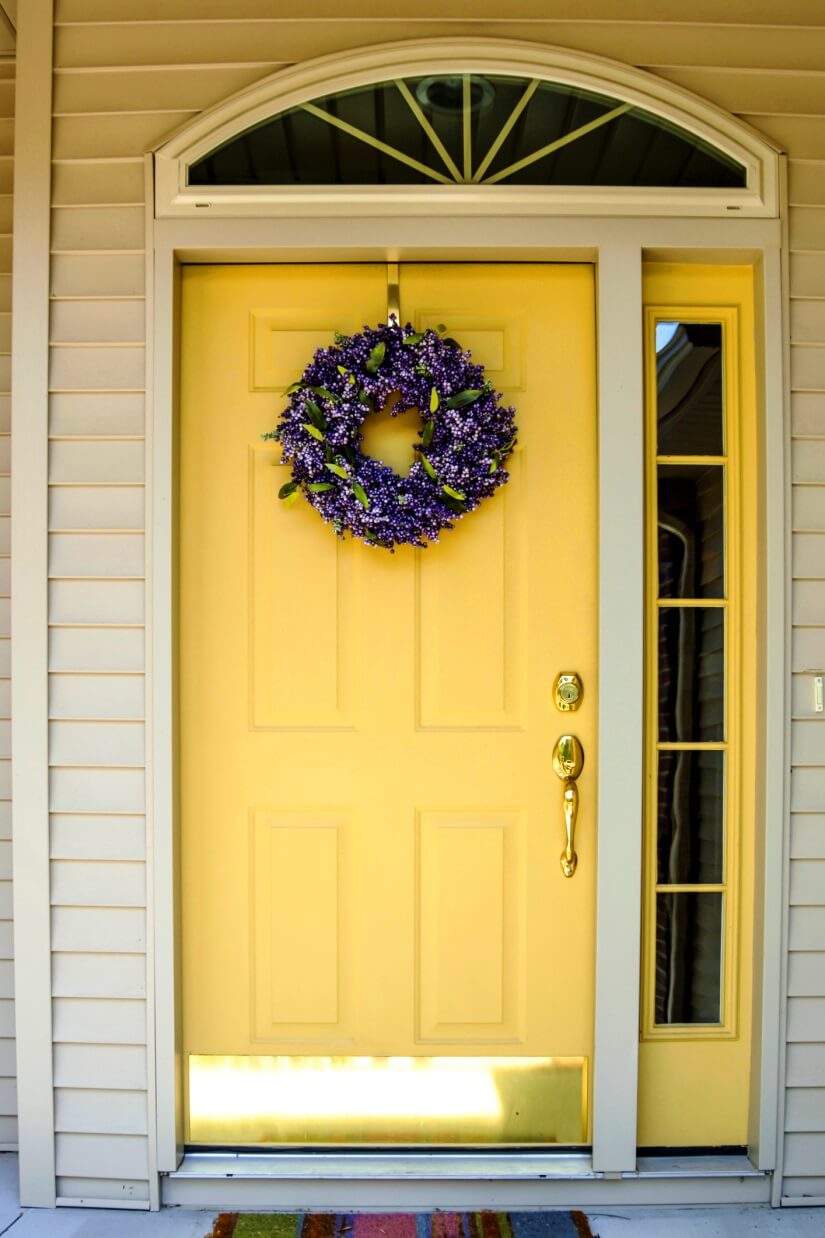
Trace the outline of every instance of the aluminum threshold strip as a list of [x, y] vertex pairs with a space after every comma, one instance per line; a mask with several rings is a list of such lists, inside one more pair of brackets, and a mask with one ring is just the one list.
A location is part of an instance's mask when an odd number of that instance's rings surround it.
[[[191, 1152], [186, 1154], [179, 1168], [164, 1176], [177, 1180], [229, 1178], [240, 1180], [287, 1179], [340, 1180], [511, 1180], [599, 1181], [605, 1177], [593, 1169], [590, 1155], [573, 1153], [452, 1154], [445, 1156], [434, 1153], [384, 1153], [378, 1156], [360, 1152], [273, 1153]], [[621, 1173], [621, 1179], [724, 1179], [765, 1178], [765, 1173], [755, 1168], [746, 1156], [724, 1157], [640, 1158], [636, 1171]]]
[[585, 1154], [558, 1154], [534, 1153], [494, 1154], [384, 1153], [377, 1155], [362, 1152], [260, 1153], [193, 1152], [186, 1154], [178, 1170], [166, 1175], [174, 1179], [225, 1177], [248, 1179], [275, 1178], [300, 1178], [346, 1180], [413, 1180], [422, 1178], [443, 1180], [496, 1179], [548, 1179], [575, 1180], [595, 1177], [590, 1156]]

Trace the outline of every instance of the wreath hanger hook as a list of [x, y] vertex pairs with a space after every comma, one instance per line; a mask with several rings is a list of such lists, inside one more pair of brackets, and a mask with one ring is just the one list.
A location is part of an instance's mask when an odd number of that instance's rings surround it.
[[388, 325], [393, 316], [397, 322], [400, 326], [400, 302], [399, 279], [399, 263], [387, 263], [387, 319]]

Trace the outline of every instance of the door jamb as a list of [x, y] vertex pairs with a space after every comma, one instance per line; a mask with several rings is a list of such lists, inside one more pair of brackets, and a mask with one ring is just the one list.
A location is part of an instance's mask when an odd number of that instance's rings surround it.
[[[786, 642], [783, 328], [779, 286], [781, 240], [779, 220], [522, 218], [517, 234], [508, 218], [337, 219], [335, 245], [331, 246], [329, 220], [308, 216], [302, 219], [154, 219], [151, 174], [147, 191], [153, 241], [147, 248], [147, 307], [150, 347], [147, 381], [147, 754], [150, 917], [149, 970], [154, 1016], [148, 1032], [155, 1075], [156, 1138], [150, 1174], [174, 1171], [181, 1160], [179, 949], [176, 833], [174, 645], [176, 352], [179, 264], [189, 261], [596, 261], [598, 273], [598, 318], [600, 485], [600, 614], [611, 622], [600, 622], [599, 871], [597, 878], [595, 1061], [593, 1100], [593, 1172], [611, 1175], [635, 1172], [641, 862], [643, 532], [642, 259], [752, 263], [762, 272], [758, 308], [763, 324], [762, 484], [763, 528], [772, 532], [765, 542], [762, 585], [766, 666], [764, 751], [782, 751], [786, 740], [784, 659]], [[764, 880], [754, 914], [768, 929], [756, 992], [755, 1029], [762, 1027], [759, 1058], [752, 1070], [759, 1114], [751, 1135], [752, 1156], [760, 1170], [774, 1168], [781, 1099], [779, 1088], [781, 949], [773, 930], [782, 918], [781, 872], [786, 848], [785, 772], [767, 771], [757, 798], [764, 812]], [[611, 754], [607, 738], [626, 729], [630, 718], [640, 762], [635, 769]]]

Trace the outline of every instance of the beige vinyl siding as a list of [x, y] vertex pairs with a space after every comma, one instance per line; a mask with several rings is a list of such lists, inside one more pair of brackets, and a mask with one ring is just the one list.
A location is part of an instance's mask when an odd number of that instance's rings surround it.
[[[298, 16], [278, 17], [270, 0], [56, 0], [54, 110], [51, 425], [51, 686], [55, 957], [55, 1068], [60, 1196], [145, 1199], [147, 1179], [143, 946], [137, 918], [145, 912], [143, 809], [143, 323], [143, 153], [206, 107], [288, 63], [371, 43], [421, 37], [497, 36], [541, 42], [608, 56], [643, 68], [733, 111], [789, 151], [792, 249], [795, 582], [793, 851], [788, 1072], [787, 1194], [825, 1196], [825, 788], [825, 729], [813, 716], [811, 672], [825, 667], [825, 6], [813, 0], [695, 0], [689, 12], [676, 0], [513, 0], [503, 18], [500, 0], [425, 0], [379, 12], [373, 0], [304, 0]], [[8, 139], [0, 119], [0, 152]]]
[[10, 567], [9, 552], [10, 530], [10, 363], [11, 337], [11, 230], [13, 171], [14, 62], [0, 49], [0, 1149], [17, 1146], [17, 1120], [13, 970], [11, 799], [10, 670]]
[[790, 192], [791, 201], [790, 238], [792, 253], [791, 347], [793, 522], [793, 631], [792, 664], [794, 682], [792, 735], [790, 919], [789, 924], [787, 1089], [784, 1193], [790, 1197], [825, 1196], [825, 865], [825, 718], [814, 714], [813, 672], [825, 672], [825, 278], [825, 163], [805, 159], [791, 165]]

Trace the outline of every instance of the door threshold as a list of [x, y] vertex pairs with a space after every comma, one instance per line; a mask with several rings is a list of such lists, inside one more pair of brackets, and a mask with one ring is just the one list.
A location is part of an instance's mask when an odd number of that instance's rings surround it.
[[595, 1177], [589, 1152], [535, 1152], [520, 1150], [509, 1152], [468, 1151], [447, 1153], [417, 1149], [377, 1152], [357, 1150], [345, 1151], [203, 1152], [187, 1152], [178, 1169], [167, 1176], [171, 1179], [228, 1178], [247, 1180], [263, 1179], [366, 1180], [514, 1180], [551, 1178], [565, 1180]]
[[342, 1210], [371, 1212], [498, 1209], [507, 1210], [646, 1204], [656, 1206], [706, 1206], [758, 1204], [770, 1201], [771, 1175], [755, 1169], [746, 1156], [691, 1156], [640, 1158], [636, 1171], [609, 1175], [594, 1170], [589, 1152], [469, 1151], [446, 1154], [416, 1150], [377, 1153], [369, 1151], [302, 1151], [269, 1153], [188, 1151], [176, 1171], [160, 1176], [162, 1205], [227, 1210]]

